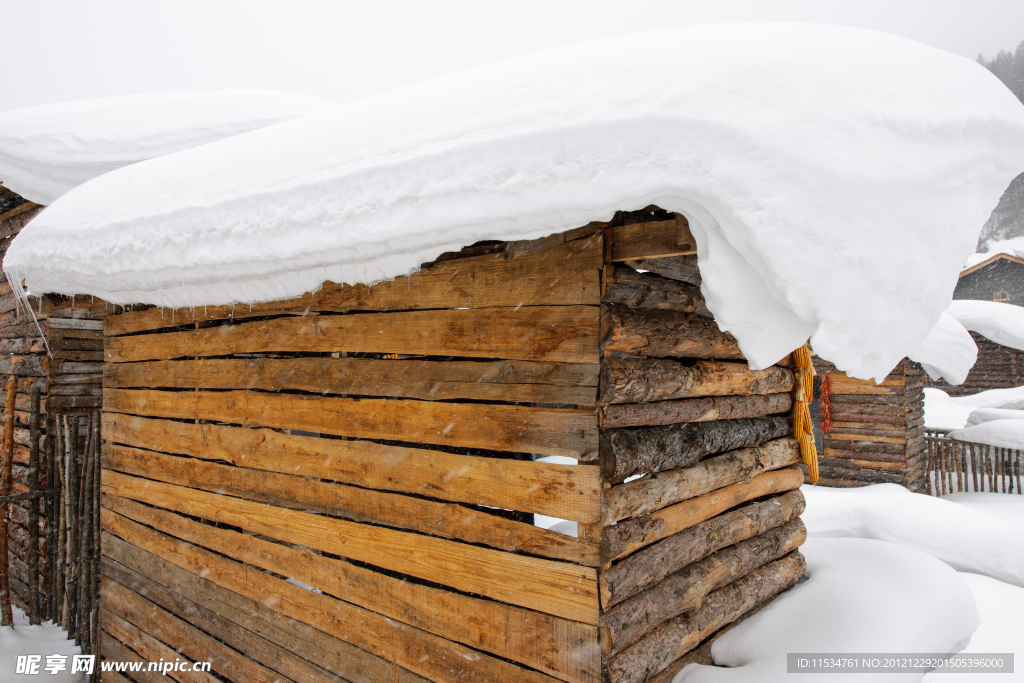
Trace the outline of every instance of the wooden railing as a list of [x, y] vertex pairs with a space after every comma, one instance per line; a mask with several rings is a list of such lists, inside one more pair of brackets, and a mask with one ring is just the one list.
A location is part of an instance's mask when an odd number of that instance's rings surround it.
[[926, 432], [926, 468], [929, 494], [939, 496], [960, 492], [990, 492], [1022, 494], [1021, 471], [1024, 466], [1024, 454], [1022, 450], [997, 447], [985, 444], [962, 441], [949, 438], [944, 430], [931, 430]]

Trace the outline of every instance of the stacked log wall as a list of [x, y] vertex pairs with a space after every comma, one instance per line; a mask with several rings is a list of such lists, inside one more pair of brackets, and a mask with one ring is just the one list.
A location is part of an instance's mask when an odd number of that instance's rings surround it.
[[[136, 311], [107, 318], [105, 346], [101, 651], [108, 659], [211, 659], [214, 674], [229, 681], [378, 681], [591, 682], [600, 681], [598, 570], [601, 562], [599, 537], [572, 537], [532, 525], [534, 513], [576, 521], [583, 528], [601, 528], [597, 400], [603, 234], [592, 229], [537, 243], [484, 244], [440, 259], [412, 276], [368, 287], [331, 286], [296, 300], [250, 307]], [[577, 465], [538, 463], [533, 456], [569, 456]]]
[[926, 385], [940, 389], [951, 396], [967, 396], [993, 389], [1011, 388], [1024, 385], [1024, 352], [991, 341], [976, 332], [970, 333], [978, 348], [978, 358], [964, 382], [955, 386], [941, 380], [932, 380], [926, 377]]
[[628, 261], [605, 270], [601, 367], [602, 565], [600, 574], [602, 655], [605, 680], [615, 683], [668, 681], [721, 634], [803, 578], [804, 559], [797, 549], [807, 535], [799, 516], [804, 507], [799, 447], [792, 437], [793, 371], [780, 365], [757, 371], [749, 369], [733, 337], [720, 331], [704, 303], [694, 255]]
[[[28, 297], [32, 313], [18, 305], [17, 295], [6, 280], [0, 280], [0, 376], [14, 375], [17, 379], [13, 464], [12, 494], [29, 493], [30, 411], [31, 392], [36, 387], [40, 392], [40, 453], [47, 453], [46, 418], [59, 414], [85, 415], [101, 406], [103, 351], [102, 319], [112, 309], [92, 299], [78, 300]], [[39, 587], [45, 604], [45, 587], [50, 585], [45, 564], [47, 554], [45, 500], [12, 502], [8, 544], [12, 598], [17, 605], [28, 609], [28, 522], [30, 505], [39, 505]], [[11, 241], [43, 208], [0, 186], [0, 255], [2, 260]], [[47, 458], [41, 457], [39, 471], [39, 482], [47, 481]]]
[[[820, 485], [840, 487], [852, 487], [878, 483], [898, 483], [916, 492], [926, 491], [923, 390], [926, 376], [919, 363], [905, 359], [880, 383], [852, 378], [839, 371], [829, 362], [815, 357], [814, 364], [816, 369], [814, 419], [816, 432], [820, 434], [823, 457], [819, 457]], [[821, 411], [823, 379], [827, 376], [832, 386], [827, 399], [830, 405], [831, 431], [822, 433]]]

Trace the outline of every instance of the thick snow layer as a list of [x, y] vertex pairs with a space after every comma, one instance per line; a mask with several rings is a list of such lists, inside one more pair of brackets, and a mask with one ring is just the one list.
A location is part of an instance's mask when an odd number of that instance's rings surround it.
[[920, 346], [908, 355], [910, 359], [919, 362], [932, 379], [944, 379], [952, 385], [959, 385], [963, 383], [977, 359], [978, 351], [977, 345], [965, 327], [952, 316], [944, 312], [934, 327]]
[[[889, 543], [857, 538], [811, 538], [801, 548], [807, 559], [809, 580], [784, 594], [714, 642], [711, 653], [718, 668], [690, 664], [676, 676], [673, 683], [750, 682], [836, 680], [835, 674], [794, 676], [786, 673], [786, 652], [828, 653], [841, 652], [911, 652], [952, 653], [963, 649], [980, 622], [973, 594], [964, 579], [948, 566], [924, 553]], [[840, 681], [876, 683], [922, 681], [922, 674], [870, 674], [838, 675]]]
[[[954, 502], [958, 504], [1003, 520], [1018, 523], [1024, 523], [1024, 496], [987, 492], [963, 492], [944, 495], [943, 500]], [[1024, 638], [1020, 642], [1024, 645]]]
[[944, 561], [956, 570], [978, 573], [1019, 586], [1024, 586], [1024, 524], [1008, 521], [948, 500], [914, 493], [897, 484], [880, 484], [854, 489], [834, 489], [822, 487], [802, 486], [808, 505], [802, 517], [811, 536], [871, 538], [899, 544], [924, 552]]
[[687, 215], [697, 243], [704, 293], [720, 325], [734, 334], [754, 367], [765, 367], [811, 338], [815, 352], [854, 376], [881, 378], [926, 338], [950, 300], [961, 266], [976, 244], [979, 229], [1011, 179], [1024, 170], [1024, 107], [989, 71], [967, 59], [899, 37], [852, 28], [806, 24], [756, 23], [683, 27], [566, 47], [472, 69], [112, 172], [69, 192], [29, 225], [8, 250], [3, 266], [13, 281], [26, 280], [30, 291], [96, 295], [114, 303], [148, 303], [176, 307], [285, 299], [315, 289], [324, 281], [368, 283], [409, 273], [438, 254], [484, 239], [533, 239], [651, 204]]
[[972, 410], [964, 426], [972, 426], [996, 420], [1020, 420], [1024, 419], [1024, 410], [1012, 409], [990, 408], [979, 408]]
[[[60, 627], [49, 622], [39, 625], [30, 625], [27, 615], [18, 608], [13, 606], [14, 628], [6, 627], [0, 628], [0, 679], [8, 681], [17, 680], [32, 680], [36, 678], [54, 683], [85, 683], [88, 678], [83, 672], [72, 673], [72, 656], [82, 654], [81, 650]], [[42, 655], [41, 665], [37, 676], [15, 674], [18, 655]], [[47, 655], [63, 655], [67, 657], [65, 670], [51, 673], [45, 669]]]
[[944, 392], [935, 388], [924, 388], [925, 420], [926, 426], [933, 429], [960, 429], [966, 425], [970, 416], [975, 410], [986, 409], [1024, 410], [1024, 387], [990, 390], [967, 396], [957, 397], [950, 397]]
[[986, 444], [998, 447], [1014, 449], [1024, 449], [1024, 422], [1020, 419], [996, 419], [949, 432], [948, 437], [958, 440]]
[[975, 332], [996, 343], [1020, 350], [1024, 350], [1024, 308], [1012, 304], [989, 301], [963, 300], [954, 300], [946, 312], [968, 330]]
[[330, 102], [310, 96], [282, 92], [237, 90], [181, 92], [105, 98], [45, 105], [0, 113], [0, 183], [27, 199], [45, 205], [92, 178], [127, 165], [254, 130], [333, 106]]
[[981, 263], [998, 254], [1006, 254], [1020, 258], [1024, 258], [1024, 235], [1007, 239], [991, 242], [985, 252], [980, 252], [970, 255], [965, 264], [965, 269]]
[[[1024, 613], [1024, 589], [988, 577], [970, 573], [962, 573], [975, 598], [981, 623], [972, 636], [969, 646], [964, 649], [962, 653], [1002, 653], [1013, 652], [1015, 656], [1014, 674], [985, 674], [972, 673], [969, 678], [970, 683], [1024, 683], [1024, 621], [1019, 616]], [[964, 674], [946, 673], [929, 673], [924, 678], [924, 683], [966, 683]]]

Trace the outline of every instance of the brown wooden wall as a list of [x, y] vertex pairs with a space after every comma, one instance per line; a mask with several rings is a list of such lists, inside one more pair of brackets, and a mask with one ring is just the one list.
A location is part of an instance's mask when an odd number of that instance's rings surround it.
[[819, 485], [845, 487], [887, 482], [904, 485], [913, 491], [925, 491], [925, 457], [923, 389], [926, 375], [918, 363], [905, 359], [891, 372], [881, 384], [849, 377], [827, 361], [815, 357], [814, 364], [819, 376], [815, 383], [815, 397], [819, 399], [814, 414], [816, 432], [821, 432], [821, 381], [827, 374], [831, 383], [831, 433], [821, 433], [824, 457], [819, 458], [821, 478]]
[[[0, 378], [14, 375], [17, 379], [12, 493], [27, 493], [30, 438], [30, 401], [32, 389], [39, 388], [41, 395], [41, 452], [46, 453], [45, 417], [59, 414], [84, 414], [101, 406], [103, 348], [102, 319], [109, 309], [90, 300], [31, 299], [35, 319], [17, 305], [16, 296], [7, 280], [0, 280]], [[13, 599], [24, 608], [27, 602], [27, 532], [29, 501], [11, 503], [12, 523], [9, 528], [9, 555]], [[0, 262], [11, 241], [43, 208], [0, 186], [0, 205], [7, 211], [0, 216]], [[40, 510], [40, 573], [46, 557], [45, 504], [37, 500]], [[46, 459], [42, 458], [41, 482], [46, 480]]]
[[[706, 654], [709, 640], [803, 576], [799, 456], [791, 435], [792, 372], [784, 366], [750, 372], [731, 337], [718, 331], [695, 286], [623, 266], [629, 258], [693, 251], [684, 220], [650, 211], [527, 243], [485, 243], [440, 258], [414, 275], [369, 287], [331, 286], [296, 300], [249, 307], [134, 311], [105, 319], [103, 506], [102, 654], [110, 659], [212, 659], [214, 673], [229, 681], [662, 681], [690, 650]], [[577, 522], [578, 538], [533, 526], [534, 513]], [[694, 264], [669, 257], [655, 263], [677, 278]], [[547, 455], [568, 456], [575, 466], [537, 462]]]
[[995, 343], [975, 332], [970, 332], [978, 348], [978, 358], [963, 384], [955, 386], [941, 380], [935, 381], [925, 377], [926, 386], [937, 387], [951, 396], [966, 396], [993, 389], [1011, 388], [1024, 385], [1024, 352]]

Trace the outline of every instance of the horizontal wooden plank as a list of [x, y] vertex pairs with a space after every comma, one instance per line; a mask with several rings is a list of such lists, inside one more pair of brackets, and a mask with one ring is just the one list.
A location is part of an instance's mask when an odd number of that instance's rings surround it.
[[696, 244], [689, 228], [687, 218], [677, 213], [674, 220], [656, 221], [623, 225], [612, 228], [611, 261], [620, 261], [677, 256], [696, 253]]
[[104, 492], [210, 520], [225, 523], [259, 534], [316, 549], [476, 594], [569, 619], [591, 624], [597, 624], [596, 572], [592, 568], [487, 549], [447, 540], [290, 510], [133, 477], [105, 469], [103, 473]]
[[462, 399], [595, 405], [599, 368], [597, 364], [527, 362], [523, 361], [464, 361], [386, 360], [314, 357], [290, 359], [255, 358], [164, 361], [107, 364], [104, 370], [104, 386], [111, 387], [289, 390], [341, 393], [360, 396], [378, 396], [441, 400]]
[[[111, 534], [232, 592], [270, 606], [278, 612], [433, 680], [502, 681], [554, 681], [549, 676], [495, 659], [480, 650], [499, 652], [521, 661], [546, 651], [549, 668], [571, 669], [583, 661], [588, 672], [598, 671], [600, 655], [581, 646], [597, 637], [593, 627], [553, 620], [545, 615], [396, 578], [347, 563], [225, 529], [220, 529], [126, 500], [107, 497], [103, 509], [104, 549], [112, 546]], [[297, 580], [324, 591], [325, 595], [304, 589], [253, 568], [260, 567]], [[596, 680], [593, 672], [583, 676], [577, 667], [576, 680]], [[475, 650], [445, 639], [471, 643]]]
[[402, 400], [342, 398], [240, 391], [216, 392], [175, 392], [148, 390], [104, 389], [103, 411], [165, 418], [196, 419], [361, 438], [370, 438], [511, 452], [538, 453], [567, 456], [585, 460], [596, 457], [598, 446], [597, 415], [592, 411], [569, 409], [548, 409], [495, 404], [465, 404]]
[[68, 317], [57, 317], [51, 316], [48, 320], [48, 325], [50, 328], [67, 330], [93, 330], [91, 331], [103, 330], [104, 326], [104, 322], [102, 318], [96, 319]]
[[[115, 681], [124, 680], [130, 683], [166, 683], [166, 677], [159, 673], [146, 671], [148, 663], [134, 651], [104, 630], [101, 634], [101, 651], [104, 659], [108, 661], [143, 663], [139, 672], [133, 672], [134, 678], [123, 677], [119, 678], [113, 677]], [[110, 672], [103, 672], [103, 683], [107, 683]], [[101, 618], [101, 627], [104, 625]]]
[[131, 545], [117, 537], [108, 534], [105, 538], [102, 565], [103, 574], [194, 623], [201, 621], [216, 621], [217, 630], [229, 644], [234, 640], [229, 632], [243, 629], [335, 676], [343, 676], [352, 683], [375, 683], [381, 680], [397, 680], [401, 683], [427, 683], [425, 679], [405, 669], [395, 670], [395, 665], [303, 623], [280, 614], [263, 604], [222, 588], [211, 581], [193, 574], [154, 555]]
[[575, 560], [580, 556], [576, 539], [529, 524], [478, 511], [452, 503], [443, 503], [405, 495], [325, 482], [300, 476], [235, 467], [136, 449], [115, 444], [107, 444], [103, 460], [104, 468], [218, 494], [235, 496], [276, 506], [340, 516], [358, 522], [378, 524], [486, 546], [512, 552], [523, 552], [556, 559]]
[[793, 401], [790, 392], [765, 395], [709, 397], [633, 404], [620, 404], [602, 407], [602, 429], [609, 429], [627, 427], [660, 426], [688, 422], [701, 422], [759, 417], [786, 412], [792, 409]]
[[166, 360], [185, 357], [221, 356], [242, 353], [301, 352], [356, 352], [560, 362], [597, 362], [599, 339], [599, 306], [540, 306], [534, 307], [423, 311], [315, 316], [293, 316], [186, 331], [106, 338], [105, 350], [107, 362]]
[[834, 432], [830, 432], [827, 438], [837, 441], [863, 441], [875, 443], [902, 444], [906, 444], [906, 436], [900, 437], [878, 436], [874, 434], [850, 434]]
[[[101, 606], [98, 614], [101, 627], [109, 636], [125, 643], [130, 643], [133, 649], [139, 652], [147, 662], [173, 661], [177, 660], [190, 665], [193, 661], [133, 624], [108, 610], [105, 606]], [[221, 680], [206, 672], [180, 671], [174, 673], [171, 679], [183, 683], [217, 683]], [[146, 672], [152, 676], [167, 676], [158, 671]], [[104, 580], [101, 584], [101, 596], [109, 582]], [[106, 671], [101, 674], [106, 678]]]
[[242, 318], [283, 313], [409, 310], [453, 308], [479, 308], [554, 305], [600, 304], [600, 272], [603, 256], [603, 236], [599, 234], [592, 237], [563, 243], [557, 241], [552, 248], [507, 257], [505, 252], [442, 262], [414, 274], [368, 287], [364, 285], [349, 286], [327, 282], [316, 292], [287, 301], [253, 305], [215, 306], [174, 310], [155, 308], [108, 317], [106, 331], [107, 335], [118, 335], [204, 321]]
[[[250, 429], [210, 424], [193, 424], [107, 413], [103, 414], [103, 435], [108, 443], [121, 443], [146, 449], [227, 462], [237, 466], [354, 484], [369, 489], [393, 490], [459, 502], [537, 513], [584, 523], [599, 521], [600, 473], [597, 465], [563, 465], [456, 454], [433, 450], [386, 445], [364, 440], [339, 440], [287, 434], [267, 429]], [[596, 548], [580, 540], [574, 555], [564, 558], [590, 565], [598, 563]]]
[[610, 527], [605, 527], [605, 534], [608, 544], [609, 559], [614, 560], [624, 557], [650, 544], [703, 522], [749, 500], [798, 488], [803, 482], [803, 474], [798, 466], [762, 473], [748, 482], [732, 485], [704, 495], [659, 510], [651, 514], [631, 519]]
[[51, 412], [59, 410], [76, 409], [97, 409], [101, 407], [102, 403], [101, 397], [97, 396], [52, 396], [47, 399], [47, 407]]
[[51, 377], [55, 375], [72, 374], [91, 374], [102, 373], [103, 369], [104, 363], [100, 362], [53, 361], [51, 364], [51, 369], [50, 373]]
[[49, 359], [44, 355], [0, 355], [0, 374], [4, 375], [27, 376], [37, 377], [46, 375], [50, 364]]
[[749, 396], [791, 392], [795, 384], [792, 370], [774, 365], [762, 370], [751, 370], [747, 364], [703, 360], [688, 364], [662, 358], [604, 358], [601, 364], [601, 405], [656, 402], [695, 397], [736, 395]]
[[605, 356], [615, 353], [658, 358], [701, 358], [742, 360], [744, 358], [736, 340], [731, 334], [720, 330], [714, 320], [668, 310], [642, 310], [613, 305], [604, 305], [602, 317], [602, 349]]

